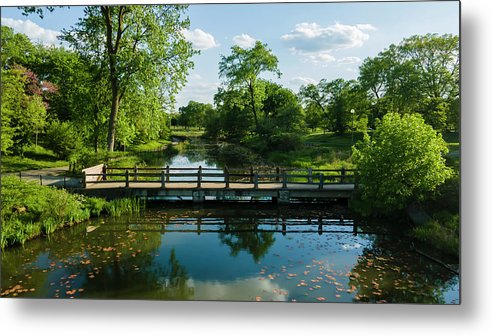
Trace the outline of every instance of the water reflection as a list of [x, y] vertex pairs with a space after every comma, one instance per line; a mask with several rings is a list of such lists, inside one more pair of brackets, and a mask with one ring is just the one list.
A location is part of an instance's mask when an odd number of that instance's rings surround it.
[[[458, 299], [458, 278], [451, 272], [409, 250], [407, 241], [401, 236], [381, 231], [376, 227], [368, 227], [363, 223], [354, 231], [350, 214], [336, 206], [273, 208], [259, 205], [219, 207], [213, 206], [191, 209], [167, 204], [148, 209], [142, 215], [100, 220], [86, 224], [99, 227], [94, 231], [87, 234], [85, 224], [57, 232], [48, 239], [39, 239], [29, 242], [25, 246], [8, 249], [2, 254], [2, 295], [24, 297], [149, 299], [172, 300], [224, 300], [332, 302], [391, 302], [456, 303]], [[318, 224], [321, 220], [323, 231], [318, 235]], [[338, 219], [342, 213], [345, 219], [342, 224]]]

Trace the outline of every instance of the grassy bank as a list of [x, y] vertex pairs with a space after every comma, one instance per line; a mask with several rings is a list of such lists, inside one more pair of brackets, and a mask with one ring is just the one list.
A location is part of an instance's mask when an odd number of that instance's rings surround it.
[[96, 216], [107, 214], [111, 216], [117, 216], [127, 213], [132, 213], [140, 211], [141, 206], [140, 202], [134, 199], [124, 199], [109, 201], [102, 199], [86, 197], [76, 194], [71, 194], [64, 190], [39, 185], [35, 182], [23, 181], [14, 176], [3, 176], [2, 181], [2, 189], [1, 196], [2, 206], [1, 211], [2, 229], [0, 243], [2, 249], [6, 247], [18, 244], [24, 244], [26, 241], [42, 235], [48, 235], [65, 226], [70, 226]]
[[353, 138], [351, 134], [340, 135], [330, 132], [326, 133], [320, 132], [316, 132], [305, 135], [301, 138], [303, 144], [299, 149], [287, 152], [283, 151], [273, 151], [268, 153], [266, 159], [273, 164], [281, 166], [305, 168], [326, 169], [338, 169], [343, 167], [349, 169], [354, 168], [351, 158], [351, 146], [363, 137], [361, 133], [354, 133]]
[[127, 150], [130, 152], [140, 152], [153, 151], [157, 151], [165, 149], [167, 145], [171, 144], [171, 141], [164, 139], [159, 139], [157, 140], [153, 140], [146, 142], [140, 143], [136, 143], [129, 146], [128, 146]]
[[437, 251], [457, 258], [459, 254], [459, 215], [444, 211], [434, 213], [432, 220], [413, 229], [412, 236], [418, 240], [427, 244]]
[[23, 156], [8, 156], [2, 155], [2, 172], [5, 173], [22, 171], [40, 169], [61, 167], [70, 165], [68, 161], [59, 159], [54, 153], [54, 152], [39, 145], [37, 146], [32, 146], [27, 148]]

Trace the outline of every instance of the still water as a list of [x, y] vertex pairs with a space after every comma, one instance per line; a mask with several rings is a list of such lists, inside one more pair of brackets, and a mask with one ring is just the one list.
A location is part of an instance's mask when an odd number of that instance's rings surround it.
[[[247, 204], [223, 206], [211, 204], [201, 208], [168, 204], [151, 206], [138, 216], [100, 219], [57, 232], [47, 239], [38, 239], [5, 251], [2, 258], [2, 296], [52, 298], [103, 298], [126, 299], [280, 301], [315, 302], [382, 302], [459, 303], [458, 277], [450, 271], [410, 250], [408, 241], [375, 225], [357, 225], [340, 206], [272, 208], [261, 204]], [[98, 228], [91, 232], [86, 232], [89, 226]]]
[[[56, 232], [47, 238], [36, 239], [21, 246], [6, 249], [2, 254], [1, 291], [3, 297], [144, 299], [163, 300], [219, 300], [252, 301], [327, 302], [433, 303], [459, 304], [459, 277], [448, 269], [414, 252], [399, 227], [369, 223], [352, 215], [345, 206], [339, 204], [297, 205], [279, 207], [246, 200], [241, 203], [209, 203], [199, 206], [184, 202], [150, 203], [141, 214], [116, 218], [101, 218]], [[166, 157], [155, 154], [151, 159], [176, 167], [222, 167], [222, 162], [211, 158], [209, 147], [192, 148]]]

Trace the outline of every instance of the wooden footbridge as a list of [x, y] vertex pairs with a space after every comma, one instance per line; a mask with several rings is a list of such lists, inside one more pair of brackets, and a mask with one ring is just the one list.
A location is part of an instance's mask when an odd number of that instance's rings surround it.
[[120, 168], [97, 165], [83, 170], [82, 187], [82, 192], [87, 195], [110, 198], [127, 197], [141, 197], [151, 199], [191, 200], [195, 202], [202, 202], [206, 200], [217, 200], [226, 201], [255, 199], [260, 200], [270, 200], [280, 203], [288, 203], [292, 200], [308, 201], [332, 199], [345, 199], [350, 198], [355, 187], [354, 180], [354, 170], [343, 169], [333, 170], [309, 169], [302, 169], [291, 170], [276, 168], [225, 169], [199, 167], [191, 168], [169, 167], [153, 168], [149, 167], [141, 168]]

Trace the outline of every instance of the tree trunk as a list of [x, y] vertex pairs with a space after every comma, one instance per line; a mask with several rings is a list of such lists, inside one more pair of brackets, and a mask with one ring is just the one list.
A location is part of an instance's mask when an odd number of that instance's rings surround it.
[[252, 84], [249, 84], [248, 86], [250, 94], [252, 106], [252, 110], [255, 124], [255, 128], [257, 134], [258, 132], [258, 121], [255, 103], [254, 94], [254, 89]]
[[[107, 150], [110, 152], [114, 152], [115, 137], [116, 123], [118, 111], [119, 109], [120, 95], [118, 91], [117, 84], [115, 89], [113, 89], [112, 96], [111, 111], [108, 126]], [[112, 87], [114, 86], [113, 84]]]

